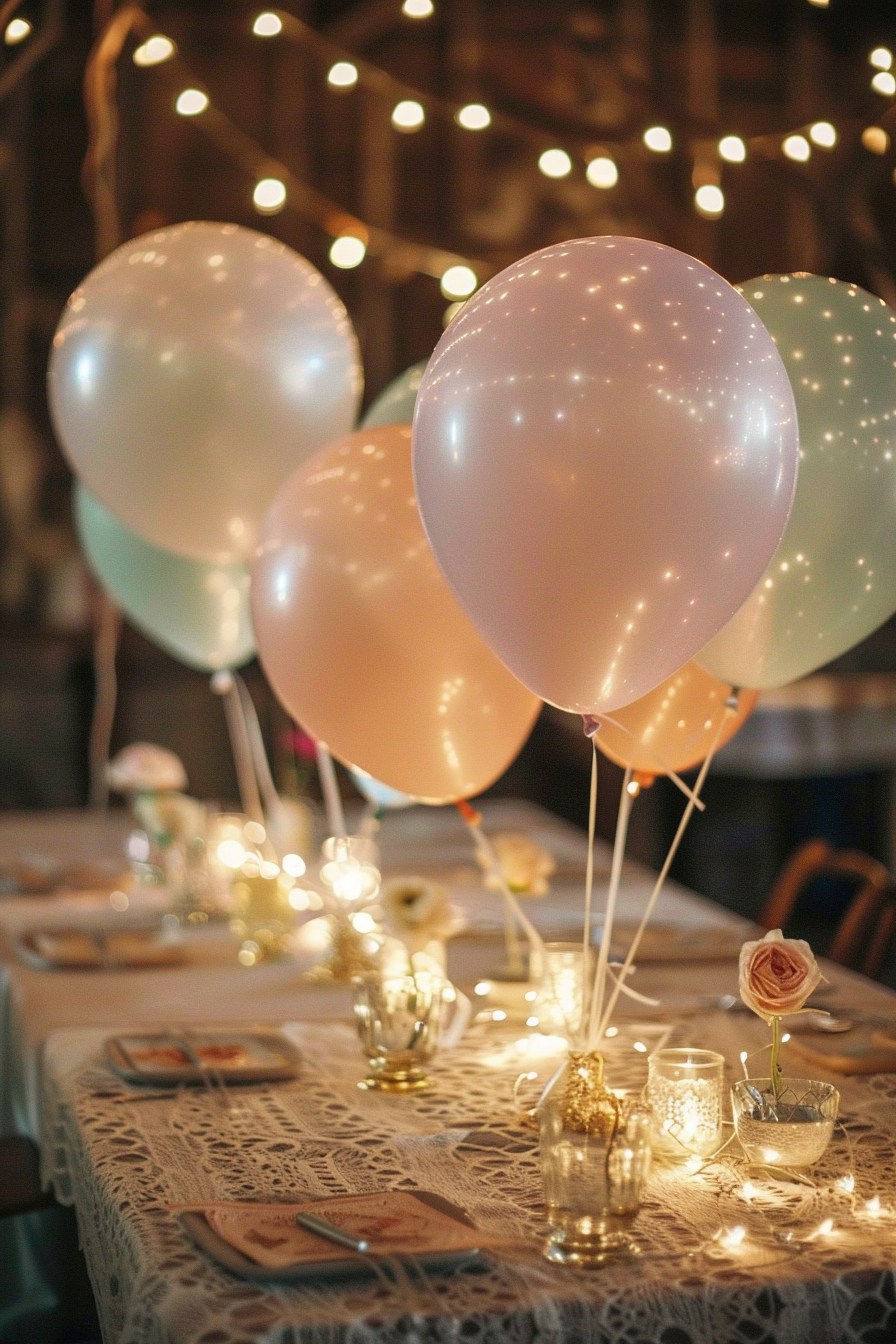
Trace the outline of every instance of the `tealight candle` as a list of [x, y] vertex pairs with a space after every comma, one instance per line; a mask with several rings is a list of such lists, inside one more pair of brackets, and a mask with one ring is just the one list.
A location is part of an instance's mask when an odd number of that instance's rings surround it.
[[647, 1095], [653, 1114], [654, 1150], [683, 1159], [695, 1154], [706, 1158], [717, 1150], [722, 1140], [722, 1111], [724, 1071], [724, 1058], [716, 1052], [693, 1048], [667, 1048], [656, 1051], [650, 1058]]

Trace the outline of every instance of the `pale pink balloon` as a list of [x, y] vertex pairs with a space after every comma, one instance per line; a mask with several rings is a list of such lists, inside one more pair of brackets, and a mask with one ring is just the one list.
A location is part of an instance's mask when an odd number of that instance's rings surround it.
[[430, 361], [418, 394], [414, 423], [414, 470], [420, 510], [435, 556], [462, 603], [491, 648], [532, 691], [561, 708], [581, 713], [607, 712], [640, 698], [683, 665], [731, 618], [756, 584], [783, 533], [793, 499], [798, 451], [796, 414], [789, 380], [772, 339], [747, 302], [710, 268], [680, 252], [645, 240], [607, 237], [555, 244], [521, 260], [484, 285], [448, 327]]
[[345, 763], [362, 770], [388, 786], [427, 802], [451, 802], [480, 792], [508, 767], [527, 737], [541, 705], [494, 656], [459, 605], [439, 571], [426, 540], [413, 493], [410, 426], [390, 425], [356, 432], [331, 446], [297, 471], [279, 492], [263, 524], [261, 546], [252, 566], [252, 613], [260, 658], [274, 691], [288, 711]]

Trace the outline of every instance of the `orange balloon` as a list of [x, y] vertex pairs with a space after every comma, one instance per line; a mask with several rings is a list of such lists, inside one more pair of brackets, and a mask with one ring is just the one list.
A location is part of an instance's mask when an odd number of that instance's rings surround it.
[[452, 802], [481, 792], [506, 769], [527, 739], [541, 702], [518, 682], [486, 645], [446, 585], [425, 538], [411, 479], [411, 426], [391, 425], [359, 431], [336, 442], [301, 467], [279, 492], [263, 524], [260, 547], [252, 564], [252, 613], [260, 659], [274, 690], [286, 709], [345, 763], [427, 803]]
[[758, 701], [758, 690], [740, 690], [735, 713], [725, 714], [725, 702], [732, 693], [731, 686], [718, 680], [691, 660], [648, 694], [611, 714], [612, 722], [600, 715], [601, 726], [594, 739], [598, 747], [610, 760], [624, 767], [631, 767], [642, 784], [652, 782], [653, 777], [671, 771], [680, 773], [701, 763], [712, 748], [718, 730], [721, 716], [725, 715], [718, 747], [729, 741], [749, 716]]

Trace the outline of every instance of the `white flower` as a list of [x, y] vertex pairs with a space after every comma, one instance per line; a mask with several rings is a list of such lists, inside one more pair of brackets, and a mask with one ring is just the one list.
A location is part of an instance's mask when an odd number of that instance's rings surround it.
[[442, 942], [461, 930], [465, 923], [462, 913], [449, 902], [446, 888], [420, 877], [411, 876], [394, 878], [384, 883], [379, 897], [383, 912], [383, 926], [388, 933], [402, 940], [411, 952], [422, 951], [430, 942]]
[[[513, 893], [532, 896], [544, 896], [549, 890], [548, 880], [555, 870], [556, 864], [551, 853], [522, 832], [500, 832], [488, 837], [505, 880]], [[500, 890], [500, 885], [496, 877], [489, 871], [485, 857], [477, 852], [477, 857], [486, 874], [485, 883], [489, 888]]]
[[187, 786], [188, 780], [183, 764], [177, 755], [168, 749], [150, 743], [138, 742], [123, 748], [109, 763], [106, 770], [107, 783], [115, 792], [126, 793], [164, 791], [183, 791]]

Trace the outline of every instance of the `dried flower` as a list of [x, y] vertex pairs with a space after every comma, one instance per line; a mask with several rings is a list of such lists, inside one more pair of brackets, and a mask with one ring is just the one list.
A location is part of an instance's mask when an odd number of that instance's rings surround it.
[[[544, 896], [549, 890], [548, 880], [555, 870], [556, 864], [551, 853], [522, 832], [500, 832], [490, 836], [490, 843], [505, 880], [511, 891], [517, 894], [532, 896]], [[484, 856], [479, 853], [478, 858], [486, 873], [485, 884], [490, 888], [500, 890], [500, 885], [495, 877], [488, 869]]]
[[770, 1023], [776, 1018], [799, 1011], [822, 979], [815, 957], [808, 943], [802, 940], [785, 938], [780, 929], [768, 932], [763, 939], [745, 943], [741, 949], [739, 965], [739, 984], [740, 996], [746, 1006]]

